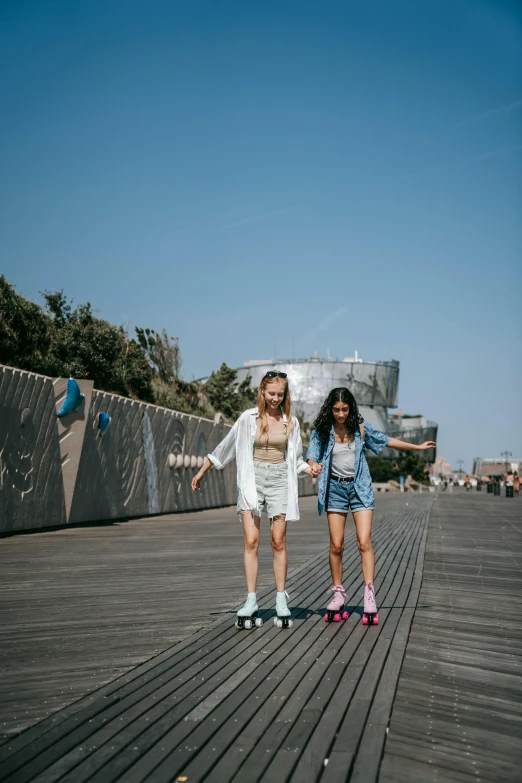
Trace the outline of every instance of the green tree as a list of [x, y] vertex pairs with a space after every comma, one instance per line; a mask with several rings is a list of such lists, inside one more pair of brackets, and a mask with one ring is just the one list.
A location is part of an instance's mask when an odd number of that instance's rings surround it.
[[396, 464], [391, 460], [366, 456], [367, 461], [372, 479], [372, 481], [379, 483], [385, 483], [392, 479], [397, 481], [399, 475], [397, 472]]
[[96, 388], [139, 399], [148, 402], [154, 402], [152, 385], [153, 373], [142, 347], [134, 340], [129, 339], [123, 327], [114, 325], [103, 319], [96, 317], [89, 302], [78, 306], [74, 309], [61, 292], [53, 292], [44, 291], [44, 296], [48, 312], [53, 316], [55, 328], [50, 353], [54, 360], [55, 367], [60, 369], [59, 375], [92, 379]]
[[390, 480], [398, 481], [401, 475], [405, 477], [410, 476], [416, 481], [421, 482], [425, 481], [426, 477], [426, 463], [414, 452], [401, 452], [399, 456], [395, 459], [384, 459], [366, 456], [373, 482], [384, 483]]
[[161, 334], [152, 329], [136, 327], [135, 329], [139, 344], [145, 353], [155, 374], [163, 383], [172, 384], [178, 379], [181, 367], [181, 358], [178, 338], [169, 336], [164, 328]]
[[152, 382], [156, 404], [168, 408], [184, 413], [210, 418], [214, 417], [214, 412], [205, 394], [203, 385], [195, 381], [187, 382], [180, 379], [171, 384], [168, 384], [155, 377]]
[[0, 276], [0, 363], [47, 375], [92, 379], [96, 388], [152, 402], [154, 398], [152, 386], [153, 372], [143, 348], [134, 340], [130, 340], [122, 326], [117, 326], [94, 316], [90, 302], [74, 308], [63, 292], [44, 291], [45, 308], [23, 298], [6, 280], [4, 276]]
[[426, 479], [426, 472], [425, 474], [426, 464], [416, 453], [409, 451], [406, 452], [401, 452], [397, 462], [398, 474], [406, 477], [409, 475], [416, 481], [421, 482]]
[[181, 359], [178, 338], [170, 337], [164, 329], [160, 333], [148, 328], [136, 327], [136, 339], [130, 339], [124, 328], [97, 317], [89, 302], [74, 307], [63, 291], [43, 291], [44, 307], [29, 301], [16, 292], [15, 288], [0, 275], [0, 363], [52, 376], [93, 379], [95, 388], [151, 402], [186, 413], [210, 417], [218, 410], [229, 420], [233, 420], [245, 409], [255, 404], [257, 392], [250, 388], [250, 377], [238, 384], [236, 371], [223, 364], [219, 370], [212, 374], [207, 384], [183, 381], [180, 377]]
[[237, 383], [237, 371], [223, 363], [218, 371], [212, 373], [205, 385], [205, 392], [214, 410], [222, 413], [229, 420], [235, 420], [244, 410], [255, 405], [257, 400], [257, 390], [250, 388], [251, 377], [249, 375], [242, 383]]
[[56, 375], [52, 358], [49, 354], [55, 330], [55, 326], [52, 317], [44, 312], [42, 308], [18, 294], [13, 286], [1, 274], [0, 279], [0, 363], [22, 369], [49, 375]]

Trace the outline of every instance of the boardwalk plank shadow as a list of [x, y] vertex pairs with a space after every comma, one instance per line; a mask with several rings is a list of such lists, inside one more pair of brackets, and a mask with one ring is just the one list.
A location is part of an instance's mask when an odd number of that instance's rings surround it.
[[[347, 598], [352, 611], [347, 623], [325, 624], [322, 613], [331, 579], [324, 547], [293, 570], [288, 585], [294, 619], [293, 630], [279, 630], [273, 626], [273, 587], [261, 591], [260, 608], [266, 623], [259, 629], [240, 632], [233, 627], [233, 614], [221, 614], [190, 636], [0, 746], [0, 780], [9, 783], [112, 783], [227, 782], [320, 783], [422, 780], [514, 780], [515, 761], [519, 756], [521, 684], [514, 667], [521, 648], [519, 584], [513, 613], [504, 619], [491, 614], [491, 625], [484, 627], [484, 605], [495, 602], [505, 583], [516, 583], [516, 575], [503, 571], [498, 551], [508, 542], [515, 565], [520, 551], [520, 525], [513, 516], [506, 522], [504, 541], [491, 534], [484, 509], [489, 499], [454, 494], [452, 499], [427, 495], [406, 495], [387, 501], [376, 517], [373, 540], [377, 561], [376, 588], [380, 606], [378, 626], [364, 627], [361, 622], [362, 583], [359, 556], [351, 533], [344, 557]], [[466, 562], [471, 581], [453, 589]]]

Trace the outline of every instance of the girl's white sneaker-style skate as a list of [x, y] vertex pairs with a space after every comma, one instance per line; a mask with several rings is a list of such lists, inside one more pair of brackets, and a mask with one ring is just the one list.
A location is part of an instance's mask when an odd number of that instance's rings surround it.
[[290, 628], [293, 626], [293, 622], [291, 618], [291, 612], [287, 604], [288, 593], [284, 591], [276, 593], [276, 611], [277, 615], [274, 619], [274, 625], [279, 628]]
[[249, 629], [262, 626], [263, 622], [262, 618], [258, 617], [258, 607], [256, 593], [248, 593], [246, 602], [238, 611], [235, 626], [239, 629]]

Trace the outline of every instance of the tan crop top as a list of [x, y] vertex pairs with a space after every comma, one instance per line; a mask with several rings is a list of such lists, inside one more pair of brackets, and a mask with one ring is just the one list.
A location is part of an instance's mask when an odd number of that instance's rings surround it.
[[266, 443], [266, 435], [261, 436], [259, 421], [258, 423], [254, 443], [254, 461], [273, 464], [281, 463], [285, 461], [285, 457], [287, 442], [287, 434], [286, 430], [278, 433], [269, 433], [268, 438], [268, 443]]

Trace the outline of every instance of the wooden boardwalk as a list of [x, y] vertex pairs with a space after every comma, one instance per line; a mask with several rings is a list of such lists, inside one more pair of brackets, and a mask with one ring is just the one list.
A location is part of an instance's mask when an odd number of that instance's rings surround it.
[[473, 781], [512, 782], [522, 778], [522, 498], [499, 498], [474, 491], [453, 496], [441, 492], [432, 512], [425, 558], [422, 588], [396, 696], [380, 777], [384, 783], [404, 783], [420, 781], [467, 783]]
[[[234, 507], [215, 510], [69, 528], [0, 539], [0, 627], [3, 631], [0, 646], [0, 742], [110, 681], [176, 643], [244, 600], [243, 543]], [[298, 525], [289, 526], [288, 538], [291, 566], [296, 569], [327, 546], [326, 522], [318, 522], [316, 498], [301, 499], [302, 518]], [[260, 588], [273, 586], [272, 560], [267, 524], [263, 525], [260, 552]], [[379, 506], [387, 505], [384, 496]]]
[[[155, 587], [156, 597], [147, 604], [155, 621], [149, 627], [146, 612], [127, 618], [131, 629], [140, 623], [158, 634], [135, 645], [123, 621], [110, 633], [101, 584], [86, 610], [89, 622], [76, 610], [87, 636], [99, 621], [104, 633], [93, 633], [92, 660], [113, 656], [122, 632], [127, 649], [150, 659], [133, 668], [124, 665], [122, 675], [67, 705], [16, 736], [9, 736], [0, 748], [0, 781], [130, 783], [180, 781], [307, 783], [313, 781], [518, 780], [521, 694], [516, 655], [520, 663], [520, 573], [521, 533], [518, 501], [457, 493], [452, 496], [400, 495], [379, 499], [374, 534], [380, 625], [367, 628], [360, 623], [362, 588], [359, 557], [351, 528], [345, 554], [345, 581], [351, 613], [347, 623], [326, 625], [321, 617], [330, 584], [324, 522], [312, 518], [312, 499], [301, 502], [305, 512], [299, 539], [307, 542], [287, 584], [295, 620], [292, 631], [273, 627], [274, 589], [267, 575], [260, 603], [265, 624], [261, 629], [239, 632], [233, 627], [233, 613], [195, 619], [202, 627], [193, 634], [194, 618], [181, 618], [183, 640], [171, 647], [172, 607], [165, 603], [152, 554], [155, 528], [140, 543], [146, 562], [136, 574], [137, 586], [145, 591], [147, 572]], [[179, 552], [169, 550], [177, 596], [204, 582], [224, 610], [244, 597], [229, 562], [211, 577], [212, 537], [216, 551], [227, 548], [214, 525], [203, 547], [194, 533], [191, 546], [179, 536]], [[119, 549], [117, 535], [103, 546], [100, 537], [111, 530], [100, 530], [91, 554], [101, 545], [111, 566], [112, 585], [131, 585], [134, 572]], [[495, 609], [504, 590], [514, 588], [516, 606], [503, 620]], [[475, 601], [473, 611], [464, 630], [459, 613]], [[503, 529], [491, 530], [490, 509]], [[19, 682], [28, 668], [24, 662], [16, 671]], [[234, 594], [224, 592], [226, 578], [233, 584]], [[167, 544], [160, 535], [157, 553]], [[74, 678], [74, 665], [67, 667], [69, 679]], [[419, 600], [426, 552], [426, 573]], [[37, 539], [31, 535], [26, 554]], [[18, 644], [26, 643], [18, 628]], [[482, 622], [488, 611], [491, 625]], [[99, 645], [109, 643], [109, 654]]]

